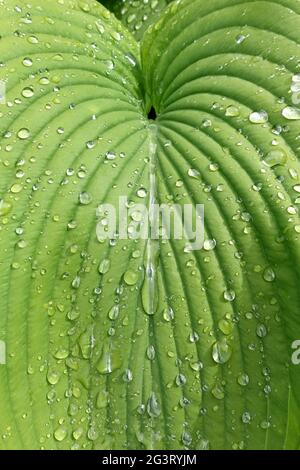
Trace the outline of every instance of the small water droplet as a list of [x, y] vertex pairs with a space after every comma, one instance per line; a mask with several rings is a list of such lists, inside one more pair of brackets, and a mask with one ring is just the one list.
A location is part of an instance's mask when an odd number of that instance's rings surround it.
[[231, 105], [226, 108], [225, 115], [228, 117], [238, 117], [240, 115], [240, 111], [239, 110], [236, 106], [232, 105]]
[[91, 203], [92, 201], [92, 196], [87, 192], [83, 192], [79, 194], [79, 201], [81, 205], [87, 205]]
[[204, 250], [209, 251], [214, 250], [214, 249], [216, 246], [216, 240], [214, 239], [207, 239], [206, 241], [205, 239], [203, 246]]
[[166, 322], [170, 322], [170, 321], [174, 320], [175, 316], [173, 309], [170, 306], [165, 309], [164, 308], [163, 317]]
[[237, 379], [238, 383], [238, 384], [242, 386], [246, 386], [248, 385], [250, 380], [248, 375], [246, 373], [242, 373], [240, 374], [239, 375]]
[[235, 39], [237, 44], [239, 44], [243, 43], [246, 38], [246, 36], [242, 34], [238, 34], [240, 35], [237, 35]]
[[30, 58], [26, 57], [27, 58], [24, 58], [22, 62], [24, 66], [29, 67], [31, 67], [33, 64], [32, 60]]
[[267, 334], [267, 329], [265, 325], [263, 324], [259, 324], [256, 329], [256, 333], [259, 338], [262, 338], [266, 336]]
[[188, 170], [188, 176], [193, 177], [191, 178], [195, 178], [197, 179], [200, 175], [199, 171], [195, 169], [192, 168]]
[[231, 302], [235, 300], [236, 296], [236, 294], [234, 290], [230, 289], [229, 290], [225, 290], [223, 296], [224, 294], [224, 299], [229, 302]]
[[263, 276], [264, 280], [268, 282], [272, 282], [276, 279], [276, 275], [274, 271], [271, 267], [267, 267], [264, 271]]

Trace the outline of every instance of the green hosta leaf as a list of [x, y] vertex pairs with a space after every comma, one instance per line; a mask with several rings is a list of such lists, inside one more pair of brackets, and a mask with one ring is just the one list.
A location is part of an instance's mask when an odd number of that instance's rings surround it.
[[[292, 343], [300, 339], [299, 310], [299, 158], [299, 113], [295, 104], [299, 80], [299, 2], [292, 0], [244, 2], [225, 0], [173, 2], [142, 42], [142, 61], [134, 38], [107, 10], [92, 0], [44, 2], [34, 0], [19, 8], [10, 0], [1, 3], [0, 78], [6, 85], [6, 104], [0, 104], [0, 286], [0, 448], [170, 449], [293, 448], [299, 447], [299, 366], [292, 364]], [[131, 231], [140, 220], [134, 204], [142, 203], [152, 210], [153, 203], [205, 205], [205, 241], [203, 250], [186, 250], [186, 240], [132, 239]], [[119, 205], [119, 197], [126, 197], [132, 213], [128, 239], [103, 237], [103, 228], [109, 221], [100, 204]], [[158, 116], [155, 124], [146, 118], [152, 104]]]
[[104, 0], [100, 2], [114, 13], [135, 36], [137, 40], [141, 40], [147, 28], [152, 24], [159, 19], [164, 9], [171, 0]]
[[[299, 160], [299, 112], [294, 106], [292, 92], [299, 79], [299, 3], [294, 1], [277, 1], [239, 2], [234, 0], [194, 1], [176, 2], [160, 22], [147, 34], [143, 46], [143, 65], [147, 82], [147, 90], [159, 116], [159, 152], [157, 162], [160, 173], [160, 193], [180, 196], [183, 201], [204, 202], [206, 214], [205, 223], [207, 240], [216, 240], [215, 250], [195, 252], [194, 256], [185, 256], [177, 242], [161, 248], [162, 265], [173, 309], [187, 314], [186, 323], [179, 326], [197, 331], [200, 339], [195, 345], [194, 360], [197, 353], [204, 366], [199, 379], [202, 394], [197, 415], [190, 386], [182, 390], [192, 403], [187, 409], [190, 433], [197, 447], [197, 435], [211, 443], [211, 448], [281, 448], [285, 445], [289, 401], [293, 406], [290, 410], [299, 419], [299, 368], [291, 363], [291, 343], [299, 337]], [[226, 337], [231, 345], [232, 355], [225, 351], [224, 365], [213, 364], [218, 358], [216, 348]], [[191, 167], [196, 171], [197, 178], [188, 177]], [[181, 191], [176, 190], [176, 181], [183, 181]], [[288, 397], [293, 392], [298, 406]], [[183, 361], [181, 368], [188, 369], [188, 361]], [[195, 383], [188, 374], [188, 384]], [[296, 427], [291, 432], [295, 439]]]

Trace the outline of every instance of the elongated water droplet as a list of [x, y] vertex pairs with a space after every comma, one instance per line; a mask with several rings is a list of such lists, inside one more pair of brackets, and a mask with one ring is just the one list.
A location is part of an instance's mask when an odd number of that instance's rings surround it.
[[282, 116], [289, 120], [300, 120], [300, 109], [289, 106], [286, 106], [282, 111]]
[[111, 346], [107, 345], [104, 345], [103, 347], [101, 356], [97, 364], [97, 371], [102, 375], [106, 374], [110, 374], [117, 369], [121, 367], [122, 363], [122, 359], [119, 354], [115, 351], [113, 351]]
[[99, 273], [101, 274], [105, 274], [109, 271], [111, 264], [111, 263], [109, 259], [104, 259], [100, 262], [99, 269]]
[[161, 409], [158, 401], [156, 396], [154, 392], [152, 392], [147, 404], [147, 411], [148, 415], [152, 418], [157, 418], [161, 413]]

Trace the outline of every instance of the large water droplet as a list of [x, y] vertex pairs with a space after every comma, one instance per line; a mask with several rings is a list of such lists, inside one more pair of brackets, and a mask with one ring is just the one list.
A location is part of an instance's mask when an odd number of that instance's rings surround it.
[[276, 278], [276, 275], [274, 271], [271, 267], [267, 267], [264, 271], [263, 273], [263, 277], [265, 281], [269, 282], [273, 282]]
[[28, 139], [30, 135], [30, 131], [26, 128], [22, 128], [18, 131], [17, 135], [19, 139], [24, 140]]
[[258, 111], [256, 111], [252, 112], [249, 116], [249, 121], [256, 124], [262, 124], [267, 122], [268, 120], [268, 115], [266, 111], [262, 110]]
[[286, 106], [282, 111], [282, 116], [289, 120], [300, 120], [300, 109], [289, 106]]
[[283, 150], [279, 148], [277, 149], [272, 150], [265, 156], [264, 161], [268, 166], [273, 167], [277, 166], [278, 165], [284, 165], [287, 161], [287, 156], [284, 150]]
[[219, 364], [223, 364], [227, 362], [230, 358], [232, 354], [232, 349], [225, 338], [223, 338], [223, 339], [216, 342], [214, 344], [212, 348], [212, 357], [215, 362]]

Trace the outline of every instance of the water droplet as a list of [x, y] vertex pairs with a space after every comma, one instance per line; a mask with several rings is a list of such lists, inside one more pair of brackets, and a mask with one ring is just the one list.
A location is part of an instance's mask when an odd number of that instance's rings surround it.
[[33, 63], [31, 59], [26, 57], [27, 58], [24, 58], [22, 62], [24, 66], [29, 67], [31, 67]]
[[115, 370], [121, 367], [122, 363], [122, 360], [120, 356], [117, 352], [111, 350], [111, 349], [108, 345], [104, 345], [101, 356], [97, 364], [97, 371], [102, 375], [110, 374]]
[[87, 192], [83, 192], [79, 194], [79, 201], [81, 205], [87, 205], [91, 203], [92, 201], [92, 196]]
[[80, 0], [79, 2], [78, 0], [78, 5], [81, 10], [87, 13], [90, 12], [90, 7], [89, 3], [88, 3], [84, 1]]
[[209, 240], [205, 240], [203, 246], [204, 250], [209, 251], [214, 250], [214, 249], [216, 246], [216, 240], [214, 239], [207, 239]]
[[230, 289], [229, 290], [225, 290], [223, 296], [224, 294], [224, 299], [229, 302], [231, 302], [235, 300], [236, 296], [236, 294], [234, 290]]
[[219, 321], [218, 325], [223, 334], [228, 335], [232, 333], [233, 329], [233, 324], [226, 319], [223, 319]]
[[277, 148], [279, 149], [272, 150], [268, 153], [264, 159], [264, 162], [270, 167], [274, 167], [278, 165], [284, 165], [287, 161], [287, 156], [284, 150]]
[[131, 286], [136, 284], [138, 280], [138, 273], [130, 270], [129, 270], [125, 272], [124, 276], [124, 280], [127, 285]]
[[131, 382], [133, 379], [133, 375], [131, 370], [130, 369], [126, 369], [123, 376], [123, 380], [126, 382]]
[[145, 267], [145, 276], [143, 285], [142, 290], [142, 300], [143, 306], [145, 313], [149, 315], [153, 315], [156, 313], [158, 306], [158, 298], [157, 294], [158, 290], [157, 281], [157, 268], [156, 270], [159, 244], [153, 245], [152, 240], [149, 240], [148, 243], [144, 261]]
[[10, 189], [11, 193], [15, 194], [19, 194], [17, 193], [21, 192], [22, 188], [23, 188], [21, 184], [16, 183], [12, 185]]
[[249, 117], [250, 122], [257, 124], [262, 124], [267, 122], [268, 120], [268, 115], [266, 111], [262, 110], [258, 111], [255, 111], [250, 114]]
[[242, 386], [246, 386], [248, 385], [250, 380], [248, 375], [246, 373], [242, 373], [240, 374], [239, 375], [237, 379], [238, 383], [238, 384]]
[[119, 307], [118, 305], [114, 305], [109, 311], [108, 315], [109, 319], [113, 321], [116, 320], [119, 316]]
[[39, 42], [37, 37], [35, 36], [29, 36], [28, 39], [27, 39], [30, 44], [38, 44], [38, 42]]
[[158, 401], [156, 396], [154, 392], [153, 391], [147, 403], [147, 411], [148, 415], [152, 418], [157, 418], [161, 413], [161, 409]]
[[259, 338], [262, 338], [266, 336], [267, 334], [267, 329], [265, 325], [263, 324], [259, 324], [256, 329], [256, 333]]
[[111, 264], [111, 263], [109, 259], [104, 259], [100, 262], [99, 269], [99, 273], [101, 274], [105, 274], [109, 271]]
[[274, 271], [271, 267], [267, 267], [264, 271], [263, 276], [264, 280], [268, 282], [272, 282], [276, 279], [276, 275]]
[[147, 190], [144, 188], [140, 188], [137, 192], [137, 196], [140, 198], [145, 198], [147, 195]]
[[191, 343], [195, 343], [199, 341], [199, 336], [197, 332], [191, 332], [189, 336], [189, 340]]
[[251, 416], [249, 412], [244, 412], [242, 416], [242, 422], [245, 424], [249, 424], [251, 420]]
[[54, 431], [54, 437], [58, 442], [62, 442], [67, 436], [67, 429], [63, 427], [60, 427]]
[[111, 151], [107, 152], [105, 156], [106, 160], [115, 160], [116, 158], [116, 153]]
[[34, 92], [33, 88], [29, 87], [25, 87], [22, 91], [22, 96], [26, 98], [32, 98], [30, 97], [34, 96]]
[[166, 322], [170, 322], [170, 321], [174, 320], [175, 316], [173, 309], [170, 306], [165, 309], [164, 308], [163, 317]]
[[61, 349], [58, 349], [54, 355], [55, 358], [59, 360], [63, 360], [67, 358], [69, 354], [69, 351], [63, 348], [59, 348]]
[[19, 139], [24, 140], [28, 139], [30, 136], [30, 131], [26, 128], [22, 128], [18, 131], [17, 135]]
[[72, 435], [74, 439], [75, 440], [79, 440], [82, 436], [84, 432], [83, 428], [77, 428], [77, 429], [73, 431]]
[[81, 334], [78, 340], [79, 347], [83, 358], [88, 360], [91, 356], [92, 346], [92, 330], [88, 328], [88, 329]]
[[80, 276], [76, 276], [72, 282], [71, 287], [72, 285], [73, 289], [79, 289], [81, 283], [81, 279]]
[[228, 117], [238, 117], [240, 115], [240, 111], [239, 110], [236, 106], [231, 105], [226, 108], [225, 115]]
[[155, 357], [156, 354], [154, 346], [150, 345], [147, 349], [147, 350], [146, 354], [148, 359], [152, 361], [153, 359], [154, 361]]
[[91, 150], [92, 149], [94, 148], [96, 144], [95, 143], [94, 141], [88, 141], [86, 144], [87, 149]]
[[107, 407], [108, 405], [108, 393], [104, 390], [99, 392], [97, 397], [96, 406], [99, 409], [103, 409]]
[[298, 185], [300, 184], [296, 185], [292, 188], [298, 193], [300, 193], [300, 185]]
[[213, 387], [212, 391], [212, 395], [217, 399], [220, 400], [224, 399], [225, 394], [223, 386], [221, 384], [217, 384]]
[[192, 168], [188, 170], [188, 176], [192, 177], [193, 178], [198, 178], [200, 175], [199, 171], [195, 169], [192, 169]]
[[187, 381], [186, 377], [182, 374], [178, 374], [175, 379], [175, 382], [177, 386], [181, 386], [185, 385]]
[[232, 349], [225, 338], [222, 339], [222, 340], [215, 342], [212, 348], [212, 357], [215, 362], [219, 364], [223, 364], [227, 362], [230, 358], [232, 354]]
[[182, 443], [187, 447], [189, 447], [192, 443], [192, 438], [190, 434], [186, 431], [185, 430], [182, 434]]
[[59, 382], [60, 376], [58, 372], [54, 369], [49, 369], [47, 375], [47, 380], [51, 385], [55, 385]]
[[282, 111], [282, 116], [289, 120], [300, 120], [300, 109], [294, 108], [290, 106], [286, 106]]
[[2, 217], [8, 215], [12, 209], [12, 204], [3, 200], [4, 199], [0, 199], [0, 217]]
[[240, 35], [237, 35], [235, 39], [237, 44], [239, 44], [243, 43], [246, 38], [246, 36], [242, 34], [238, 34]]
[[90, 441], [95, 441], [98, 437], [98, 433], [96, 429], [93, 426], [88, 429], [87, 436]]

